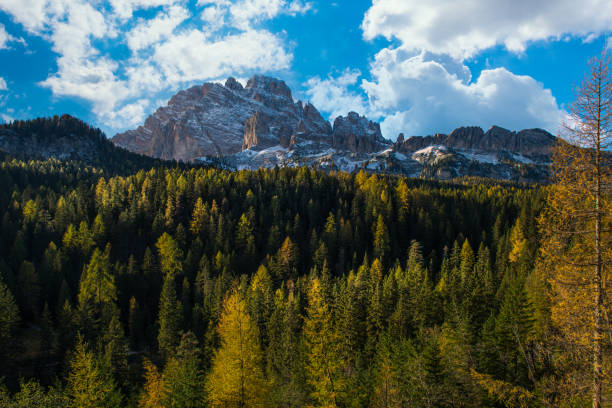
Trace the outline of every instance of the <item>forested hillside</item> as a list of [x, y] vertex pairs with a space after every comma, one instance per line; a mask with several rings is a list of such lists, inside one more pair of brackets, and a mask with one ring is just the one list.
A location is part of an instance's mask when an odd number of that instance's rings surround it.
[[547, 189], [511, 185], [431, 182], [373, 175], [317, 172], [308, 168], [233, 172], [211, 169], [154, 168], [128, 176], [101, 177], [96, 170], [51, 160], [27, 162], [6, 158], [0, 166], [2, 226], [0, 261], [3, 282], [0, 291], [2, 369], [6, 387], [1, 400], [8, 407], [33, 398], [54, 406], [277, 406], [416, 406], [528, 406], [545, 398], [555, 401], [548, 385], [556, 374], [554, 348], [548, 348], [549, 313], [542, 281], [534, 270], [538, 241], [537, 219]]
[[94, 166], [101, 173], [109, 175], [118, 174], [125, 175], [133, 173], [142, 168], [150, 168], [154, 166], [177, 165], [174, 161], [164, 161], [133, 153], [118, 147], [108, 140], [102, 131], [70, 115], [65, 114], [61, 116], [44, 117], [28, 120], [17, 120], [7, 124], [0, 124], [0, 153], [7, 154], [26, 160], [30, 158], [53, 158], [72, 161], [87, 166]]

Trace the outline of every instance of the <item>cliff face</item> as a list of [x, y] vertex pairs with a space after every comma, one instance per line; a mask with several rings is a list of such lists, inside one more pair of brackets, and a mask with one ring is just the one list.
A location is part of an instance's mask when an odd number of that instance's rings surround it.
[[251, 148], [261, 149], [277, 144], [288, 145], [300, 125], [301, 136], [305, 138], [314, 138], [329, 137], [332, 129], [313, 105], [294, 102], [290, 90], [282, 80], [261, 76], [253, 76], [244, 88], [233, 78], [229, 78], [224, 85], [208, 83], [179, 92], [170, 99], [167, 106], [159, 108], [155, 113], [147, 118], [143, 126], [118, 134], [112, 139], [115, 144], [136, 152], [166, 159], [174, 159], [190, 161], [203, 156], [221, 156], [230, 155]]
[[364, 169], [373, 172], [387, 172], [419, 177], [430, 177], [444, 179], [468, 175], [527, 181], [546, 181], [551, 148], [556, 138], [542, 129], [527, 129], [516, 132], [494, 126], [485, 132], [481, 127], [460, 127], [447, 134], [405, 137], [402, 133], [394, 144], [383, 138], [379, 124], [355, 112], [335, 118], [332, 127], [312, 104], [293, 100], [292, 92], [283, 80], [255, 75], [243, 86], [232, 77], [223, 84], [208, 83], [178, 92], [169, 102], [147, 118], [143, 126], [117, 135], [112, 139], [114, 143], [129, 150], [158, 158], [188, 161], [211, 161], [230, 168], [249, 169], [278, 166], [308, 166], [349, 171]]
[[379, 124], [368, 120], [365, 116], [360, 116], [355, 112], [349, 112], [346, 117], [340, 116], [334, 120], [332, 136], [332, 143], [334, 148], [341, 150], [346, 150], [357, 153], [372, 153], [381, 150], [389, 144], [382, 136]]
[[450, 148], [462, 150], [488, 152], [488, 153], [509, 152], [544, 160], [550, 155], [552, 146], [557, 139], [549, 133], [541, 129], [527, 129], [515, 132], [493, 125], [486, 133], [479, 127], [461, 127], [454, 130], [448, 135], [442, 134], [423, 137], [417, 136], [404, 139], [403, 134], [394, 145], [394, 150], [404, 153], [411, 153], [429, 146], [442, 145]]

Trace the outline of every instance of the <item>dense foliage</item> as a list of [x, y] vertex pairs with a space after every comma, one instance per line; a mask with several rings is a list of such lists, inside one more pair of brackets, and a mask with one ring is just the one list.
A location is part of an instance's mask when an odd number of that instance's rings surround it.
[[96, 167], [97, 171], [110, 175], [118, 174], [127, 175], [135, 172], [139, 169], [166, 165], [177, 166], [177, 162], [168, 162], [137, 154], [116, 146], [106, 137], [102, 131], [72, 116], [66, 114], [61, 116], [43, 117], [27, 120], [18, 120], [4, 124], [0, 124], [0, 139], [4, 139], [0, 145], [0, 152], [4, 150], [19, 158], [26, 160], [32, 157], [44, 158], [61, 156], [81, 166], [87, 165]]
[[545, 292], [533, 269], [539, 244], [536, 220], [547, 190], [510, 185], [436, 182], [365, 174], [325, 173], [304, 168], [233, 172], [213, 169], [157, 167], [127, 175], [111, 176], [97, 168], [52, 160], [27, 162], [6, 158], [0, 165], [0, 213], [2, 225], [0, 240], [0, 349], [5, 388], [0, 394], [2, 406], [26, 406], [33, 398], [49, 406], [100, 407], [130, 406], [151, 407], [301, 407], [308, 406], [369, 407], [532, 406], [553, 398], [549, 385], [556, 374], [552, 349], [544, 347], [549, 318]]

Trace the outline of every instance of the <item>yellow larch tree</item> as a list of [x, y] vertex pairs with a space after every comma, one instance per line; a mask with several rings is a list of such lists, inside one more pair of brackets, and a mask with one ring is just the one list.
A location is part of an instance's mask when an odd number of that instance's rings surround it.
[[605, 48], [601, 56], [589, 61], [589, 72], [578, 90], [565, 131], [554, 149], [552, 169], [553, 181], [547, 201], [547, 208], [540, 221], [543, 238], [540, 265], [546, 273], [551, 291], [551, 320], [558, 343], [565, 351], [566, 375], [562, 382], [568, 399], [592, 400], [592, 408], [598, 408], [612, 402], [609, 389], [611, 354], [610, 302], [608, 285], [612, 263], [612, 241], [610, 232], [612, 224], [612, 155], [609, 150], [612, 137], [612, 80], [609, 55]]
[[225, 300], [217, 329], [221, 343], [220, 347], [214, 354], [211, 371], [207, 380], [207, 389], [211, 406], [229, 408], [265, 407], [268, 390], [268, 385], [264, 376], [262, 354], [257, 327], [248, 313], [246, 303], [238, 291], [234, 290]]

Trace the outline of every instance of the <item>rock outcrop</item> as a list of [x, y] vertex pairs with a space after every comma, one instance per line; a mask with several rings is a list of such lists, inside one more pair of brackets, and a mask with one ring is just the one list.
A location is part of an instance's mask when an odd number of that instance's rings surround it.
[[379, 124], [368, 120], [365, 116], [361, 116], [355, 112], [349, 112], [346, 117], [340, 116], [335, 119], [333, 127], [332, 138], [333, 147], [338, 150], [346, 150], [356, 153], [371, 153], [379, 151], [390, 143], [382, 137]]
[[331, 141], [331, 126], [312, 105], [293, 101], [291, 91], [282, 80], [258, 75], [252, 77], [244, 88], [235, 78], [229, 78], [224, 84], [208, 83], [179, 92], [170, 99], [167, 106], [159, 108], [156, 112], [147, 118], [143, 126], [115, 135], [112, 140], [116, 144], [129, 150], [154, 157], [190, 161], [203, 156], [225, 156], [237, 153], [245, 149], [264, 149], [273, 145], [289, 146], [294, 135], [302, 139], [323, 140], [327, 138]]
[[348, 171], [363, 169], [372, 172], [384, 172], [419, 177], [446, 179], [463, 176], [493, 177], [521, 181], [546, 182], [551, 148], [556, 138], [542, 129], [528, 129], [517, 132], [494, 126], [486, 131], [479, 127], [460, 127], [447, 134], [407, 137], [401, 133], [394, 144], [383, 137], [379, 124], [355, 112], [335, 118], [332, 127], [312, 104], [293, 100], [292, 92], [283, 80], [257, 75], [249, 79], [245, 87], [234, 78], [228, 78], [223, 85], [218, 83], [207, 83], [178, 92], [168, 103], [146, 119], [144, 126], [114, 136], [113, 142], [132, 151], [163, 159], [212, 162], [229, 168], [244, 169], [279, 166], [307, 166]]
[[401, 141], [399, 139], [394, 145], [394, 150], [403, 153], [411, 153], [429, 146], [441, 145], [455, 149], [469, 151], [477, 151], [490, 153], [509, 152], [543, 160], [550, 156], [551, 150], [556, 138], [545, 130], [539, 129], [527, 129], [516, 132], [505, 129], [498, 126], [492, 126], [486, 133], [479, 127], [461, 127], [454, 130], [448, 135], [442, 134], [422, 137], [414, 136]]

